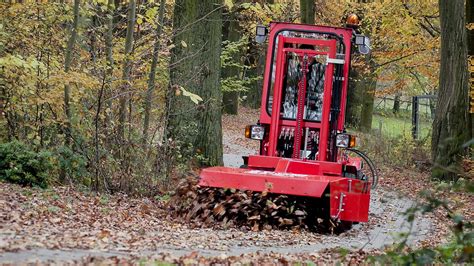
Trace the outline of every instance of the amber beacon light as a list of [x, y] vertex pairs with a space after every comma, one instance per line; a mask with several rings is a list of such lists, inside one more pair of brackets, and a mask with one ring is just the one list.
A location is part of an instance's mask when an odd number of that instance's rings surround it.
[[348, 15], [346, 22], [346, 23], [348, 26], [357, 27], [360, 25], [360, 20], [358, 16], [356, 14], [352, 13], [353, 14]]

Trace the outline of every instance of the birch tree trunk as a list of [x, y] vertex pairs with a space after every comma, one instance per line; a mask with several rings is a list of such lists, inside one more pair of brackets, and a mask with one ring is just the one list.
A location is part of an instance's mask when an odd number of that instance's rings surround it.
[[468, 111], [469, 105], [469, 94], [467, 63], [467, 42], [465, 8], [465, 0], [440, 0], [439, 2], [441, 29], [441, 58], [438, 101], [435, 118], [433, 125], [432, 142], [432, 158], [433, 162], [432, 177], [446, 180], [455, 180], [460, 172], [460, 156], [464, 155], [467, 151], [467, 147], [463, 146], [468, 141], [472, 138], [472, 129], [470, 116]]

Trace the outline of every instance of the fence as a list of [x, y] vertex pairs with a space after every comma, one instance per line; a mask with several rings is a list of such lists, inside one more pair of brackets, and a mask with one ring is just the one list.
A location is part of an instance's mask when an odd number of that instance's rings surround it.
[[407, 137], [411, 135], [414, 139], [425, 139], [431, 135], [431, 126], [434, 118], [435, 104], [435, 96], [425, 95], [408, 98], [404, 97], [387, 96], [383, 97], [376, 97], [374, 104], [374, 115], [373, 117], [372, 128], [377, 131], [382, 135], [394, 138], [397, 137], [403, 136]]

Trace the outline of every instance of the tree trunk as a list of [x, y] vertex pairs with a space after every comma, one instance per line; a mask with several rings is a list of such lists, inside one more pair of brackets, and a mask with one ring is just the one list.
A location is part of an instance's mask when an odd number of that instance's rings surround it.
[[372, 124], [373, 113], [375, 93], [377, 78], [375, 74], [369, 74], [363, 78], [363, 83], [364, 89], [362, 101], [360, 128], [363, 132], [370, 132]]
[[135, 21], [135, 16], [136, 4], [135, 0], [130, 0], [128, 8], [128, 19], [124, 53], [125, 57], [123, 65], [122, 80], [122, 89], [119, 102], [119, 113], [118, 138], [121, 145], [125, 139], [125, 123], [127, 115], [127, 101], [129, 100], [130, 90], [130, 78], [132, 62], [131, 57], [133, 45], [133, 36]]
[[436, 111], [436, 106], [435, 108], [436, 100], [437, 99], [431, 99], [430, 97], [429, 101], [430, 115], [431, 119], [434, 119]]
[[[79, 10], [80, 0], [74, 0], [74, 5], [73, 12], [74, 16], [73, 20], [73, 24], [71, 28], [71, 34], [67, 44], [67, 47], [65, 53], [65, 73], [67, 74], [70, 70], [73, 58], [74, 48], [76, 41], [77, 37], [79, 14]], [[64, 88], [64, 105], [66, 117], [65, 136], [65, 145], [70, 146], [72, 138], [72, 129], [71, 120], [72, 116], [70, 102], [70, 85], [66, 84]]]
[[258, 52], [257, 60], [257, 64], [255, 74], [256, 72], [256, 77], [262, 77], [256, 81], [255, 84], [255, 100], [253, 101], [253, 105], [252, 107], [257, 109], [260, 108], [262, 100], [263, 82], [263, 78], [265, 71], [265, 64], [266, 56], [264, 48], [259, 54]]
[[144, 118], [143, 135], [143, 144], [146, 144], [148, 140], [148, 133], [150, 121], [150, 115], [153, 96], [153, 92], [155, 88], [155, 82], [156, 70], [158, 62], [158, 57], [161, 45], [160, 41], [160, 37], [162, 32], [164, 21], [164, 14], [165, 10], [166, 0], [160, 0], [160, 6], [158, 18], [158, 24], [157, 26], [155, 40], [151, 66], [148, 79], [147, 90], [145, 102]]
[[393, 114], [398, 114], [400, 109], [400, 96], [401, 98], [400, 94], [397, 93], [395, 96], [394, 100], [393, 109], [392, 108]]
[[[208, 0], [198, 1], [176, 0], [174, 12], [174, 34], [173, 42], [176, 46], [172, 50], [170, 79], [171, 89], [168, 94], [168, 113], [167, 136], [178, 142], [183, 158], [193, 158], [197, 153], [206, 159], [205, 164], [212, 165], [222, 165], [222, 131], [221, 124], [222, 94], [220, 84], [221, 71], [220, 66], [221, 39], [222, 29], [222, 0]], [[192, 93], [202, 96], [203, 101], [196, 104], [188, 97], [182, 95], [181, 87]]]
[[246, 68], [242, 74], [242, 78], [251, 79], [251, 82], [248, 83], [249, 90], [245, 93], [246, 98], [243, 104], [248, 107], [256, 109], [260, 108], [261, 104], [262, 91], [263, 87], [263, 78], [265, 65], [266, 53], [266, 48], [264, 44], [259, 44], [249, 38], [248, 43], [249, 47], [246, 51], [246, 57], [244, 63]]
[[301, 19], [301, 23], [308, 24], [315, 24], [315, 0], [300, 0], [300, 9]]
[[454, 180], [460, 171], [459, 166], [460, 156], [464, 154], [468, 150], [462, 146], [472, 138], [472, 133], [471, 120], [468, 113], [469, 103], [469, 94], [467, 63], [467, 37], [465, 25], [465, 18], [464, 1], [460, 0], [440, 0], [439, 2], [441, 29], [441, 53], [440, 80], [437, 109], [433, 125], [432, 142], [432, 159], [434, 164], [432, 173], [432, 177], [447, 180]]
[[[474, 134], [474, 0], [466, 0], [466, 15], [467, 33], [468, 57], [469, 74], [470, 82], [470, 111], [471, 129], [471, 133]], [[472, 159], [472, 153], [471, 156]]]
[[[77, 36], [79, 16], [79, 12], [80, 0], [74, 0], [73, 17], [73, 24], [71, 28], [71, 34], [67, 44], [67, 47], [65, 53], [65, 63], [64, 68], [66, 75], [69, 73], [73, 58], [74, 48], [76, 42]], [[71, 148], [72, 136], [72, 122], [71, 124], [72, 117], [72, 113], [70, 103], [70, 85], [68, 82], [64, 87], [64, 105], [66, 117], [65, 130], [65, 146]], [[59, 174], [59, 178], [62, 183], [66, 180], [67, 172], [65, 165], [62, 165]]]
[[[224, 91], [223, 94], [223, 109], [225, 113], [230, 114], [238, 114], [239, 98], [239, 91]], [[234, 12], [231, 11], [230, 20], [228, 30], [227, 40], [230, 42], [236, 42], [240, 40], [240, 29], [239, 22], [236, 17]], [[227, 78], [234, 77], [239, 78], [241, 72], [239, 68], [235, 66], [228, 66], [223, 69], [222, 74], [223, 78]], [[240, 58], [241, 56], [240, 52], [233, 55], [233, 59], [234, 63], [242, 63]]]
[[346, 116], [345, 120], [346, 124], [352, 127], [356, 128], [360, 128], [360, 113], [362, 103], [361, 102], [361, 88], [363, 84], [360, 80], [361, 77], [357, 69], [351, 69], [349, 78], [349, 82], [347, 94], [346, 107]]
[[111, 97], [112, 99], [112, 84], [114, 64], [113, 53], [113, 41], [114, 19], [115, 10], [114, 5], [114, 0], [108, 0], [107, 9], [107, 31], [105, 34], [105, 39], [106, 61], [106, 70], [105, 72], [106, 78], [104, 91], [106, 96], [106, 108], [107, 108], [105, 116], [105, 126], [107, 129], [110, 125], [111, 120], [112, 102]]

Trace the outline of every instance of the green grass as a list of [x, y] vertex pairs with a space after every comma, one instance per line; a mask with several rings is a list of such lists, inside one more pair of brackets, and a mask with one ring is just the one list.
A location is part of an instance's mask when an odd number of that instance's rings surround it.
[[[382, 130], [382, 135], [390, 137], [411, 136], [411, 131], [412, 127], [411, 120], [409, 119], [390, 116], [383, 116], [374, 114], [372, 122], [372, 130], [378, 130], [381, 122]], [[425, 138], [430, 134], [431, 130], [431, 123], [424, 121], [420, 121], [420, 126], [419, 137], [420, 139]]]
[[[374, 103], [374, 109], [378, 110], [382, 110], [389, 111], [391, 112], [394, 104], [394, 100], [389, 98], [385, 99], [385, 104], [383, 98], [375, 98]], [[429, 99], [419, 99], [419, 105], [418, 109], [420, 114], [420, 116], [429, 116], [431, 113], [429, 106]], [[408, 102], [406, 98], [405, 100], [400, 101], [400, 111], [405, 112], [411, 114], [412, 108], [411, 98]]]

